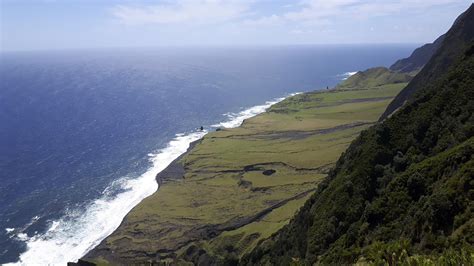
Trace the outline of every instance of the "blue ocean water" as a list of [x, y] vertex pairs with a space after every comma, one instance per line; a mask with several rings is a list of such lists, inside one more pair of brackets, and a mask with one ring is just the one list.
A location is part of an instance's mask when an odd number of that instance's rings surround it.
[[[135, 193], [143, 188], [135, 181], [147, 174], [154, 176], [161, 166], [156, 165], [167, 161], [167, 155], [182, 151], [183, 143], [200, 136], [195, 130], [202, 125], [212, 131], [210, 126], [226, 120], [224, 114], [235, 113], [275, 98], [283, 97], [293, 92], [302, 92], [334, 86], [342, 79], [344, 73], [360, 70], [375, 66], [387, 66], [400, 58], [408, 56], [416, 45], [356, 45], [352, 46], [308, 46], [132, 49], [123, 49], [41, 52], [13, 52], [0, 54], [0, 263], [16, 262], [27, 249], [33, 255], [49, 252], [48, 256], [52, 258], [61, 253], [66, 261], [77, 259], [92, 245], [104, 237], [103, 232], [87, 230], [87, 226], [110, 227], [107, 221], [116, 220], [119, 224], [123, 216], [120, 211], [111, 217], [106, 210], [123, 203], [108, 204], [114, 199], [126, 192]], [[70, 253], [52, 248], [48, 250], [50, 244], [67, 247], [72, 240], [67, 228], [83, 234], [92, 234], [75, 241], [79, 243], [94, 240]], [[33, 256], [25, 255], [24, 262]]]

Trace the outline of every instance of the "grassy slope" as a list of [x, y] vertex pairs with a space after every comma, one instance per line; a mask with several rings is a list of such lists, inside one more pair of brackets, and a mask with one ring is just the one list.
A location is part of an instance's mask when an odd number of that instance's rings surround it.
[[398, 72], [392, 71], [387, 68], [383, 67], [374, 67], [376, 68], [371, 68], [364, 71], [360, 71], [358, 72], [350, 78], [344, 81], [337, 86], [337, 88], [357, 89], [377, 86], [385, 84], [392, 84], [409, 82], [418, 71], [413, 69], [412, 73]]
[[[313, 191], [352, 140], [378, 118], [390, 101], [406, 84], [399, 83], [355, 90], [341, 90], [310, 93], [295, 96], [275, 105], [267, 112], [246, 121], [241, 127], [210, 133], [185, 156], [180, 160], [186, 171], [184, 179], [167, 181], [161, 186], [158, 192], [143, 201], [129, 213], [120, 227], [85, 259], [97, 262], [129, 262], [163, 260], [177, 260], [197, 261], [236, 258], [251, 250], [260, 239], [267, 238], [284, 226], [309, 197], [306, 192]], [[274, 174], [267, 176], [262, 172], [269, 169], [276, 170]], [[269, 208], [276, 208], [258, 217], [254, 216]]]
[[[361, 133], [340, 158], [334, 170], [289, 224], [272, 238], [262, 243], [249, 255], [243, 259], [242, 264], [279, 264], [288, 265], [298, 261], [307, 264], [319, 263], [328, 264], [350, 264], [362, 259], [380, 265], [400, 263], [412, 265], [434, 264], [439, 265], [472, 265], [474, 257], [474, 179], [474, 99], [474, 44], [471, 40], [469, 49], [458, 52], [462, 55], [439, 76], [434, 77], [416, 92], [407, 104], [385, 121]], [[448, 61], [438, 55], [434, 61]]]

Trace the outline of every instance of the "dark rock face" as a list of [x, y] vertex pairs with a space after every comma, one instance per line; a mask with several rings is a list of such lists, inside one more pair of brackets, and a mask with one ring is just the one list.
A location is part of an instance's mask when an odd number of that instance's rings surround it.
[[164, 181], [168, 180], [179, 179], [183, 178], [184, 174], [185, 174], [185, 170], [183, 166], [180, 162], [184, 155], [188, 153], [196, 144], [200, 142], [200, 140], [198, 140], [191, 143], [187, 151], [180, 156], [176, 159], [168, 166], [162, 171], [156, 175], [156, 179], [159, 185], [161, 186]]
[[94, 263], [88, 262], [81, 259], [79, 259], [77, 263], [69, 262], [66, 264], [69, 266], [96, 266], [96, 264]]

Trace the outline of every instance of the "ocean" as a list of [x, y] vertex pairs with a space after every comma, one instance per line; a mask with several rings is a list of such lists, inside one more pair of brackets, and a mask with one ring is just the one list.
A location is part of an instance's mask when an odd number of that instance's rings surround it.
[[0, 53], [0, 263], [39, 264], [60, 264], [77, 260], [117, 228], [126, 213], [143, 199], [158, 189], [154, 176], [188, 148], [189, 143], [220, 127], [236, 127], [245, 119], [262, 112], [272, 104], [294, 93], [322, 89], [332, 87], [355, 71], [377, 66], [388, 66], [400, 58], [407, 57], [417, 45], [340, 45], [332, 46], [228, 47], [160, 48], [14, 52]]

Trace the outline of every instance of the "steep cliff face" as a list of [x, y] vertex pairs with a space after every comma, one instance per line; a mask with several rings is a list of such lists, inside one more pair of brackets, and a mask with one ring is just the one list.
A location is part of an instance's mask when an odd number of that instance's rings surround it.
[[407, 58], [401, 59], [394, 63], [389, 69], [393, 71], [404, 73], [408, 73], [419, 70], [428, 62], [441, 45], [446, 35], [442, 35], [432, 43], [423, 45], [423, 46], [418, 48]]
[[296, 262], [311, 264], [316, 262], [329, 263], [352, 263], [363, 260], [378, 263], [407, 262], [427, 256], [442, 263], [445, 258], [454, 259], [458, 263], [471, 263], [474, 243], [474, 85], [474, 6], [470, 7], [455, 23], [436, 53], [414, 80], [397, 97], [387, 111], [388, 115], [407, 101], [403, 107], [389, 118], [365, 131], [355, 140], [341, 157], [333, 171], [289, 224], [271, 238], [260, 243], [251, 254], [243, 258], [242, 264], [288, 264]]
[[469, 9], [459, 16], [449, 31], [445, 34], [440, 46], [434, 54], [430, 61], [426, 64], [420, 72], [410, 83], [389, 105], [387, 109], [381, 117], [380, 120], [385, 119], [409, 100], [413, 94], [423, 88], [427, 84], [435, 82], [451, 65], [462, 57], [466, 49], [471, 45], [474, 40], [474, 3]]

